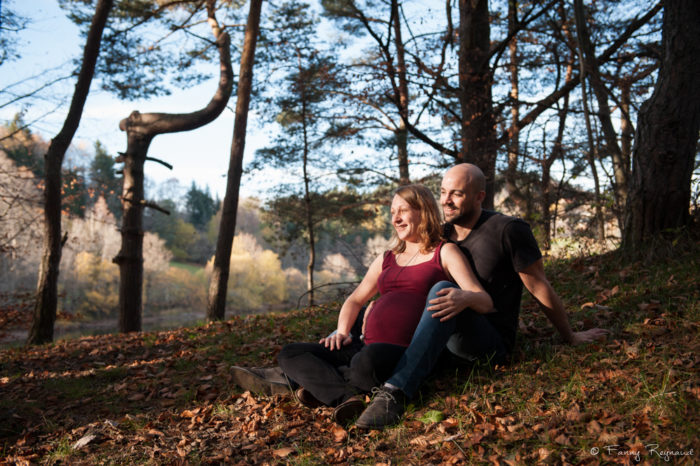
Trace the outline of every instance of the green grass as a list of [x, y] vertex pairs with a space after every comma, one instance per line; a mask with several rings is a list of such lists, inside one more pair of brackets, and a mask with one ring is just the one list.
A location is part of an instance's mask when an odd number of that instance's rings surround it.
[[169, 266], [184, 270], [194, 275], [195, 274], [203, 270], [204, 266], [197, 264], [180, 262], [172, 261]]

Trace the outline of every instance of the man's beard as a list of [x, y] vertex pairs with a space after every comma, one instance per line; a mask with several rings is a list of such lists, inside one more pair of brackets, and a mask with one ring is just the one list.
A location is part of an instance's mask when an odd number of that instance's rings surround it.
[[445, 214], [443, 207], [443, 214], [445, 218], [446, 222], [459, 225], [464, 223], [468, 223], [473, 216], [476, 209], [470, 209], [459, 212], [460, 211], [454, 211], [453, 217], [449, 218]]

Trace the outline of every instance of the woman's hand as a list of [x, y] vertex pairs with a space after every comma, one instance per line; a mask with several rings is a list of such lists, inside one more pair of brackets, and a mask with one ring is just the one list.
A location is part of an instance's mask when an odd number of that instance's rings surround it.
[[352, 342], [352, 336], [348, 334], [344, 334], [339, 332], [336, 332], [331, 335], [327, 337], [320, 340], [319, 343], [323, 345], [331, 350], [340, 350], [342, 346], [346, 346]]

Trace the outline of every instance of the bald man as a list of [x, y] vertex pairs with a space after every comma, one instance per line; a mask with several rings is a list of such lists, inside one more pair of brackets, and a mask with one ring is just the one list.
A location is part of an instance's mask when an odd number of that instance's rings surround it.
[[356, 425], [361, 428], [376, 429], [399, 422], [407, 403], [416, 393], [420, 385], [431, 373], [445, 348], [455, 355], [465, 359], [482, 359], [494, 364], [502, 364], [507, 360], [514, 347], [523, 285], [532, 294], [565, 341], [573, 345], [589, 342], [605, 337], [607, 330], [593, 329], [581, 332], [572, 332], [563, 304], [545, 276], [541, 254], [529, 225], [519, 219], [483, 209], [481, 205], [485, 196], [485, 176], [477, 166], [470, 164], [460, 164], [449, 169], [442, 180], [440, 197], [445, 219], [445, 237], [458, 245], [468, 258], [480, 282], [493, 299], [495, 309], [491, 313], [481, 314], [466, 308], [467, 293], [450, 282], [440, 282], [431, 289], [426, 308], [409, 346], [397, 365], [394, 374], [376, 392], [371, 402], [357, 420]]

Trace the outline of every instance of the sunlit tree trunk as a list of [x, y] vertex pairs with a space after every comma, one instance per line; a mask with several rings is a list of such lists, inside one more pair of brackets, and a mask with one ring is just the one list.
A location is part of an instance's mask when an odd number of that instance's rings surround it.
[[304, 200], [308, 238], [309, 252], [309, 259], [307, 265], [307, 284], [308, 300], [309, 306], [314, 306], [314, 283], [315, 255], [315, 234], [313, 218], [313, 209], [310, 188], [310, 179], [308, 171], [309, 153], [309, 145], [307, 127], [307, 119], [306, 100], [302, 94], [302, 118], [303, 140], [303, 160]]
[[631, 170], [631, 152], [633, 137], [633, 126], [630, 120], [631, 100], [631, 80], [623, 79], [620, 83], [620, 107], [622, 116], [620, 123], [621, 142], [620, 146], [622, 163]]
[[225, 307], [230, 269], [230, 259], [235, 232], [239, 193], [242, 171], [249, 104], [252, 87], [253, 71], [255, 51], [257, 42], [262, 4], [263, 0], [251, 0], [248, 16], [240, 68], [232, 143], [230, 153], [230, 157], [226, 191], [223, 202], [221, 219], [212, 273], [209, 286], [207, 316], [208, 320], [222, 320], [225, 316]]
[[51, 142], [45, 157], [44, 213], [45, 228], [43, 252], [39, 273], [32, 325], [28, 335], [27, 344], [40, 344], [52, 341], [58, 301], [58, 278], [63, 242], [61, 230], [61, 167], [66, 152], [79, 125], [94, 73], [106, 21], [113, 4], [113, 0], [99, 0], [88, 33], [80, 71], [69, 110], [61, 130]]
[[633, 162], [632, 185], [627, 205], [622, 247], [630, 251], [647, 250], [653, 247], [655, 239], [667, 230], [673, 230], [688, 225], [690, 221], [690, 206], [691, 178], [697, 149], [698, 133], [700, 129], [700, 94], [697, 87], [700, 65], [700, 2], [692, 0], [665, 1], [662, 36], [663, 59], [653, 94], [643, 105], [639, 113], [635, 140], [632, 152]]

